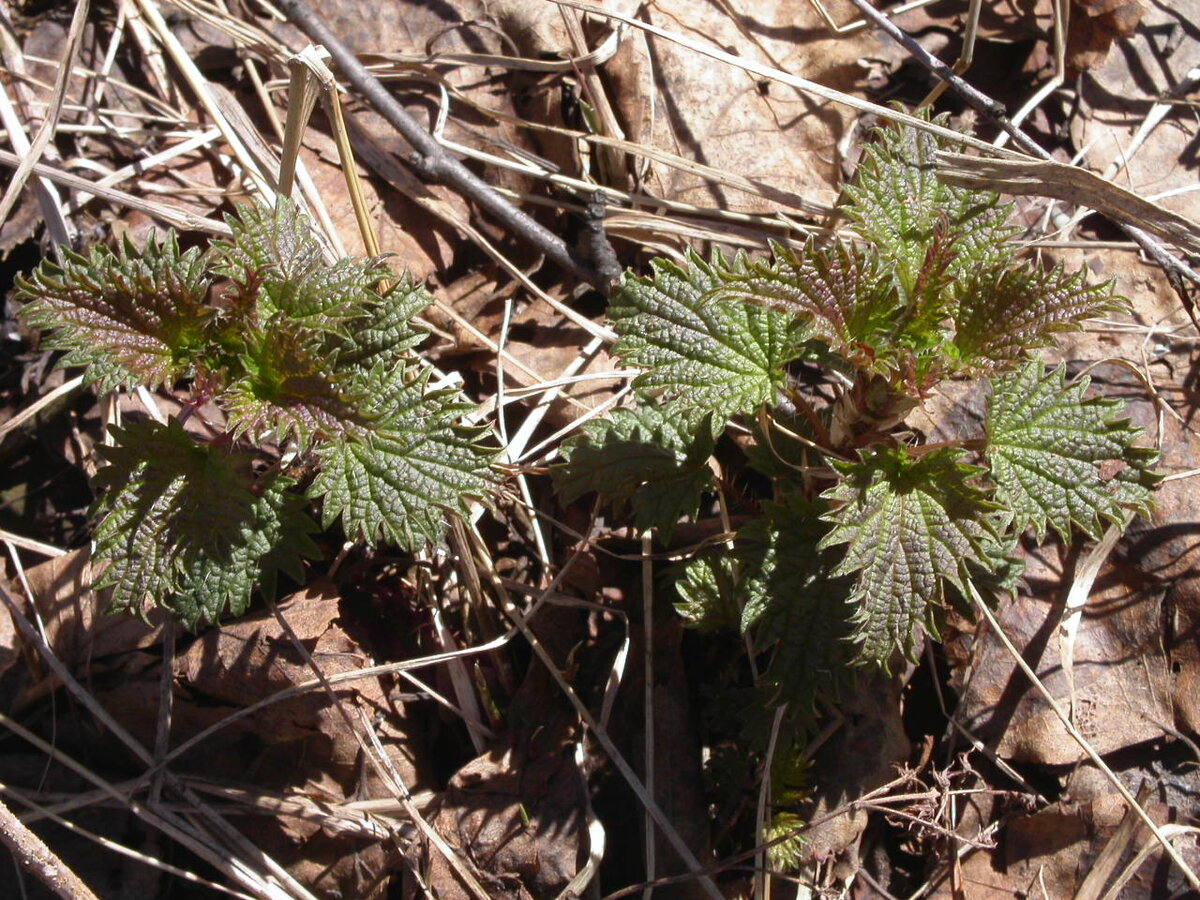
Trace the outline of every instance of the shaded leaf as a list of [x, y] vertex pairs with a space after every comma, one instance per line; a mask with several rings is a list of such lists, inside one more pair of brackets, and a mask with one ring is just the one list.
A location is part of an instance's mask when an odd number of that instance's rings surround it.
[[298, 498], [285, 494], [292, 482], [277, 476], [266, 480], [255, 479], [249, 457], [195, 442], [174, 419], [164, 426], [148, 420], [112, 430], [118, 443], [100, 450], [109, 464], [96, 475], [95, 486], [105, 491], [95, 504], [100, 520], [95, 532], [95, 559], [109, 564], [94, 587], [112, 587], [111, 608], [139, 613], [147, 598], [176, 611], [190, 628], [204, 618], [214, 622], [228, 605], [235, 612], [243, 611], [267, 561], [271, 570], [281, 567], [296, 572], [295, 554], [316, 551], [306, 535], [315, 528], [301, 511]]
[[712, 476], [707, 464], [713, 445], [709, 423], [691, 424], [669, 415], [649, 398], [640, 395], [637, 407], [615, 410], [609, 419], [588, 421], [581, 433], [562, 445], [565, 464], [552, 469], [555, 486], [563, 502], [568, 503], [589, 492], [596, 491], [619, 513], [631, 504], [637, 529], [658, 528], [663, 540], [668, 540], [677, 522], [685, 516], [696, 517], [702, 492], [712, 488]]
[[304, 580], [300, 557], [320, 558], [320, 551], [309, 535], [318, 530], [316, 524], [303, 512], [304, 498], [290, 491], [295, 482], [278, 474], [259, 484], [250, 518], [239, 524], [227, 554], [185, 554], [177, 588], [163, 603], [193, 630], [202, 620], [215, 623], [226, 610], [233, 616], [241, 615], [248, 608], [256, 586], [274, 598], [278, 572], [284, 572], [300, 583]]
[[733, 562], [728, 555], [710, 555], [695, 556], [684, 564], [674, 585], [680, 598], [675, 604], [675, 609], [689, 626], [703, 632], [710, 632], [724, 629], [739, 630], [741, 617], [738, 601], [739, 592]]
[[775, 648], [763, 677], [776, 691], [775, 702], [787, 702], [793, 715], [806, 725], [811, 724], [818, 699], [835, 700], [854, 654], [851, 619], [855, 608], [849, 600], [854, 582], [836, 572], [836, 553], [815, 549], [830, 528], [820, 517], [826, 506], [789, 495], [782, 503], [765, 505], [765, 516], [739, 532], [738, 558], [741, 562], [744, 603], [741, 623], [743, 631], [753, 629], [755, 649]]

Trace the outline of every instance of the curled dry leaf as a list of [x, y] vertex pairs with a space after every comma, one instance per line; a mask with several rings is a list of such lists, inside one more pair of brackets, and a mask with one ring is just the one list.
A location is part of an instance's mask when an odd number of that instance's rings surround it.
[[1067, 65], [1073, 70], [1080, 71], [1096, 68], [1104, 62], [1113, 44], [1132, 35], [1145, 13], [1145, 6], [1138, 0], [1072, 0], [1067, 47]]
[[[322, 802], [334, 807], [346, 801], [364, 799], [393, 800], [370, 765], [365, 763], [355, 730], [370, 722], [388, 753], [390, 764], [411, 791], [416, 787], [420, 749], [407, 729], [417, 728], [419, 719], [393, 698], [379, 678], [371, 678], [335, 686], [340, 712], [320, 687], [263, 709], [235, 726], [240, 740], [227, 751], [243, 760], [244, 778], [266, 797], [281, 795]], [[181, 705], [217, 706], [227, 713], [316, 678], [276, 618], [266, 613], [205, 632], [177, 661], [175, 669]], [[387, 873], [400, 864], [393, 847], [339, 826], [335, 817], [270, 816], [261, 811], [241, 822], [252, 829], [255, 840], [314, 890], [336, 890], [346, 897], [382, 897]], [[280, 602], [278, 609], [325, 677], [371, 665], [371, 660], [339, 625], [339, 596], [317, 585]], [[202, 749], [185, 758], [190, 767], [206, 752]]]

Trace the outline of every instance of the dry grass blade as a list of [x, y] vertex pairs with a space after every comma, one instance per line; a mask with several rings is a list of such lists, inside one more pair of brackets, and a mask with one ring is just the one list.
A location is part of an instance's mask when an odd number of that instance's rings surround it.
[[[314, 63], [320, 61], [322, 54], [316, 47], [310, 45], [287, 60], [290, 76], [288, 95], [288, 105], [279, 176], [279, 190], [281, 195], [289, 198], [292, 194], [297, 160], [302, 142], [303, 135], [315, 107], [323, 76], [327, 74], [332, 78], [326, 67], [317, 68]], [[309, 57], [317, 57], [310, 61]]]
[[1194, 839], [1200, 832], [1195, 826], [1172, 824], [1167, 824], [1161, 827], [1161, 834], [1156, 834], [1142, 845], [1137, 853], [1103, 896], [1102, 900], [1116, 900], [1134, 877], [1143, 863], [1156, 848], [1158, 841], [1187, 836]]
[[236, 160], [257, 190], [265, 196], [271, 196], [274, 191], [274, 179], [266, 174], [248, 149], [243, 136], [231, 124], [220, 102], [214, 95], [214, 85], [205, 78], [177, 37], [164, 20], [154, 0], [135, 0], [145, 21], [178, 68], [231, 149]]
[[[7, 717], [2, 717], [3, 724], [27, 740], [37, 744], [94, 783], [148, 822], [184, 845], [248, 888], [271, 898], [291, 897], [300, 900], [313, 900], [312, 895], [274, 861], [259, 850], [169, 772], [166, 777], [173, 790], [179, 791], [211, 833], [205, 833], [196, 826], [163, 810], [153, 810], [131, 800], [83, 766], [70, 760]], [[7, 608], [22, 637], [37, 650], [39, 656], [88, 711], [107, 727], [144, 765], [154, 768], [153, 756], [73, 677], [36, 628], [29, 622], [20, 606], [4, 587], [0, 587], [0, 599]], [[260, 875], [246, 863], [230, 855], [232, 846], [269, 873]]]
[[1079, 565], [1065, 601], [1063, 614], [1059, 627], [1061, 664], [1067, 681], [1069, 694], [1068, 712], [1074, 720], [1076, 709], [1074, 654], [1079, 628], [1087, 601], [1099, 572], [1133, 518], [1130, 513], [1120, 525], [1112, 524]]
[[[653, 800], [656, 789], [655, 717], [654, 710], [655, 679], [654, 672], [654, 619], [653, 615], [654, 599], [654, 579], [652, 545], [652, 534], [646, 531], [641, 538], [643, 559], [642, 563], [643, 627], [643, 703], [644, 757], [646, 761], [645, 787], [647, 795]], [[644, 812], [645, 845], [644, 849], [646, 880], [653, 880], [656, 876], [656, 846], [653, 817], [648, 807]], [[653, 890], [648, 888], [644, 894], [645, 900], [650, 900]]]
[[0, 540], [11, 546], [9, 548], [11, 553], [13, 547], [17, 547], [52, 558], [56, 558], [66, 555], [67, 551], [39, 541], [17, 535], [0, 528]]
[[43, 152], [54, 135], [66, 95], [67, 88], [79, 49], [90, 5], [88, 0], [77, 0], [52, 96], [46, 116], [0, 201], [0, 222], [6, 221], [36, 163], [40, 161]]
[[[69, 246], [73, 232], [61, 210], [58, 194], [51, 180], [46, 175], [43, 165], [35, 163], [32, 170], [38, 175], [37, 197], [47, 229], [56, 244]], [[0, 82], [0, 121], [7, 131], [7, 136], [13, 147], [23, 154], [29, 154], [30, 145], [8, 94], [6, 85]], [[6, 151], [1, 151], [0, 163], [15, 167], [22, 165], [24, 159], [32, 157], [11, 154]], [[0, 27], [1, 34], [4, 28]]]
[[[50, 181], [75, 190], [83, 191], [125, 208], [142, 211], [175, 228], [192, 230], [211, 235], [226, 237], [231, 233], [229, 227], [223, 222], [213, 220], [168, 204], [142, 197], [110, 187], [105, 187], [74, 174], [44, 163], [39, 163], [34, 168], [34, 173]], [[0, 149], [0, 165], [15, 167], [21, 162], [19, 156]]]
[[417, 151], [415, 163], [425, 176], [445, 181], [470, 198], [514, 234], [519, 236], [568, 271], [588, 282], [602, 287], [614, 280], [620, 272], [600, 272], [579, 257], [562, 239], [528, 215], [510, 204], [457, 159], [447, 154], [443, 148], [408, 112], [357, 59], [319, 17], [300, 0], [285, 0], [281, 5], [291, 21], [313, 40], [325, 46], [349, 83], [367, 99], [375, 108]]
[[[1099, 900], [1101, 892], [1135, 835], [1139, 822], [1131, 807], [1126, 812], [1119, 826], [1091, 867], [1075, 895], [1073, 900]], [[1140, 786], [1136, 798], [1139, 803], [1145, 802], [1153, 793], [1153, 782], [1147, 781]]]
[[243, 900], [256, 900], [253, 896], [206, 879], [193, 872], [152, 857], [98, 834], [92, 832], [40, 805], [0, 783], [0, 792], [13, 797], [31, 810], [20, 818], [26, 824], [46, 819], [96, 844], [104, 849], [149, 866], [193, 884], [199, 885], [221, 894]]
[[1200, 224], [1122, 188], [1103, 177], [1080, 167], [1051, 161], [1003, 160], [975, 157], [947, 152], [938, 152], [938, 174], [946, 183], [960, 187], [1001, 192], [1016, 195], [1033, 195], [1053, 198], [1095, 210], [1115, 220], [1140, 228], [1193, 253], [1200, 253]]
[[[0, 724], [46, 754], [50, 758], [97, 786], [104, 794], [137, 816], [148, 825], [171, 837], [235, 881], [265, 900], [286, 900], [290, 897], [305, 900], [316, 900], [297, 885], [295, 892], [290, 893], [283, 890], [275, 883], [266, 879], [223, 845], [197, 830], [192, 822], [165, 809], [154, 809], [135, 800], [117, 787], [101, 778], [86, 766], [65, 754], [0, 712]], [[0, 589], [0, 597], [7, 598], [7, 594]]]
[[[283, 614], [274, 603], [269, 603], [271, 610], [296, 651], [316, 677], [317, 681], [363, 751], [363, 757], [388, 786], [408, 817], [453, 869], [456, 875], [478, 900], [488, 900], [488, 894], [471, 871], [468, 864], [428, 822], [414, 804], [412, 795], [394, 767], [368, 722], [355, 723], [342, 700], [333, 690], [331, 681], [318, 666]], [[360, 718], [366, 713], [358, 707]], [[452, 661], [457, 662], [457, 656], [452, 656]]]
[[611, 762], [618, 770], [689, 871], [687, 878], [696, 880], [703, 891], [714, 900], [724, 900], [723, 895], [668, 819], [662, 809], [648, 794], [644, 785], [606, 731], [596, 719], [555, 664], [554, 660], [529, 626], [526, 616], [509, 600], [505, 598], [505, 611], [528, 641], [538, 659], [545, 665], [553, 678], [599, 743]]
[[0, 437], [15, 429], [19, 426], [35, 417], [49, 406], [53, 404], [60, 398], [67, 395], [80, 388], [83, 383], [83, 376], [75, 376], [52, 390], [0, 425]]

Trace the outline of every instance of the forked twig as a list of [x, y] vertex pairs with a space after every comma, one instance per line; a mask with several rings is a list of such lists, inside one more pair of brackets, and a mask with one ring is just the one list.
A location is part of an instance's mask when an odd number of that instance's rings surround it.
[[620, 274], [605, 267], [599, 270], [572, 251], [561, 238], [500, 196], [491, 186], [451, 155], [417, 122], [303, 0], [284, 0], [279, 5], [290, 21], [315, 42], [325, 47], [350, 84], [388, 121], [415, 150], [408, 162], [421, 174], [429, 179], [449, 184], [492, 216], [518, 237], [543, 253], [554, 262], [596, 287], [606, 289]]

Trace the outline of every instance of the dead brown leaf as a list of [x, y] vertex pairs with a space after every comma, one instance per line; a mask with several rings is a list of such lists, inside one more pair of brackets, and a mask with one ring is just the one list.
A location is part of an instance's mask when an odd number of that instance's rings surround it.
[[[1109, 54], [1103, 65], [1084, 74], [1080, 81], [1078, 112], [1071, 121], [1071, 136], [1076, 147], [1086, 151], [1086, 164], [1095, 171], [1104, 173], [1118, 184], [1148, 199], [1174, 192], [1160, 201], [1166, 208], [1193, 219], [1200, 218], [1200, 192], [1193, 190], [1197, 180], [1195, 119], [1181, 97], [1172, 97], [1177, 87], [1185, 84], [1200, 53], [1200, 40], [1191, 26], [1200, 16], [1200, 2], [1185, 0], [1179, 3], [1151, 5], [1136, 32], [1123, 45], [1123, 52]], [[1143, 140], [1137, 135], [1148, 122], [1152, 139]], [[1177, 103], [1156, 112], [1152, 105], [1159, 102]], [[1159, 112], [1166, 113], [1161, 122], [1152, 117]]]
[[[32, 604], [27, 603], [26, 613], [30, 619], [41, 623], [43, 635], [58, 657], [75, 673], [94, 672], [105, 667], [112, 656], [155, 645], [161, 638], [163, 615], [158, 609], [149, 615], [149, 623], [127, 616], [114, 616], [105, 614], [106, 601], [103, 596], [92, 591], [90, 586], [94, 575], [87, 550], [76, 550], [26, 570], [26, 577], [33, 596]], [[11, 629], [11, 620], [6, 611], [2, 617]], [[13, 596], [24, 595], [19, 589]]]
[[[334, 687], [337, 707], [320, 688], [269, 706], [233, 726], [240, 741], [225, 752], [237, 755], [255, 747], [251, 756], [241, 756], [245, 779], [257, 790], [300, 796], [334, 804], [353, 799], [388, 799], [379, 777], [366, 761], [356, 733], [364, 721], [374, 726], [395, 771], [411, 791], [429, 768], [419, 765], [423, 744], [412, 730], [417, 723], [376, 677]], [[206, 632], [179, 657], [175, 669], [180, 698], [175, 706], [236, 710], [316, 677], [276, 618], [267, 612]], [[400, 864], [394, 848], [323, 827], [320, 820], [259, 814], [258, 823], [248, 822], [258, 843], [290, 867], [295, 875], [318, 890], [337, 889], [345, 896], [381, 897], [389, 871]], [[370, 660], [339, 625], [339, 596], [318, 584], [279, 603], [279, 611], [325, 677], [370, 665]], [[195, 752], [185, 758], [189, 767], [198, 765]], [[229, 760], [219, 770], [229, 772]]]
[[[663, 149], [771, 186], [772, 191], [830, 203], [839, 177], [839, 143], [849, 127], [850, 117], [846, 109], [815, 101], [781, 85], [757, 81], [753, 75], [724, 66], [683, 47], [657, 37], [649, 37], [647, 55], [657, 88], [656, 117], [646, 141]], [[857, 59], [870, 55], [877, 39], [866, 32], [842, 38], [830, 34], [809, 2], [747, 5], [738, 3], [699, 4], [686, 2], [656, 3], [647, 14], [653, 24], [841, 90], [853, 90], [866, 75]], [[670, 200], [740, 211], [787, 210], [788, 205], [717, 185], [695, 174], [653, 166], [647, 183], [652, 191]]]
[[1071, 70], [1082, 71], [1095, 68], [1103, 63], [1114, 43], [1133, 35], [1146, 10], [1140, 0], [1072, 0], [1067, 47], [1067, 65]]

